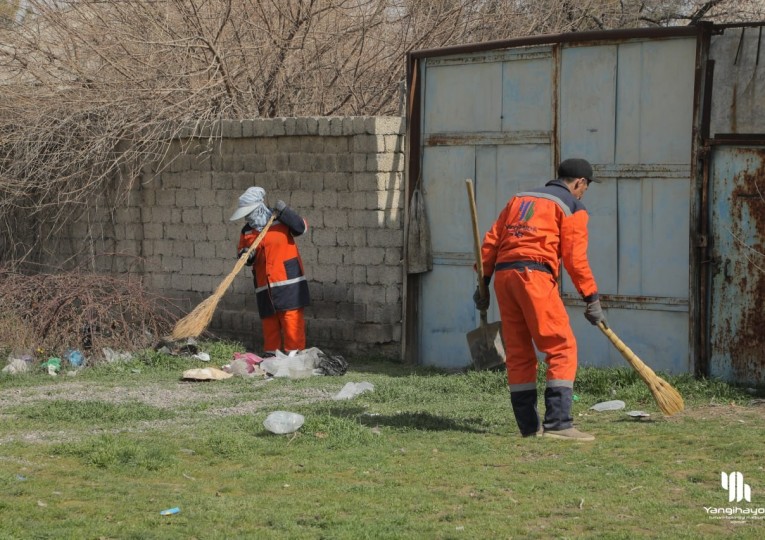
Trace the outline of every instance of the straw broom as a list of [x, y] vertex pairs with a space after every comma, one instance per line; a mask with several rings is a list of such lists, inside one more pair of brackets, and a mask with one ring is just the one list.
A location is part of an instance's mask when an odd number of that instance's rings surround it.
[[668, 416], [675, 414], [684, 410], [684, 402], [682, 397], [676, 389], [660, 377], [626, 346], [616, 334], [602, 322], [598, 322], [598, 326], [624, 358], [629, 363], [648, 386], [656, 402], [663, 413]]
[[233, 269], [219, 285], [213, 294], [198, 305], [175, 325], [172, 332], [172, 339], [175, 341], [191, 337], [197, 337], [204, 331], [209, 324], [219, 301], [223, 296], [240, 270], [244, 267], [248, 258], [262, 240], [276, 216], [272, 215], [253, 243], [246, 252], [241, 255]]

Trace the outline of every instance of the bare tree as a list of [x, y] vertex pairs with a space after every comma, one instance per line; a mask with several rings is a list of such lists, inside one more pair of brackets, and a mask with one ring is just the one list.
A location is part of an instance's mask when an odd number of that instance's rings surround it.
[[[765, 18], [763, 0], [483, 0], [41, 0], [7, 1], [0, 3], [0, 195], [0, 262], [15, 263], [29, 259], [59, 227], [94, 204], [107, 189], [124, 194], [147, 163], [162, 162], [172, 138], [190, 125], [208, 129], [218, 119], [286, 116], [337, 115], [397, 115], [406, 53], [410, 50], [528, 35], [633, 26], [687, 24], [710, 18], [727, 21]], [[17, 16], [22, 3], [26, 16]]]

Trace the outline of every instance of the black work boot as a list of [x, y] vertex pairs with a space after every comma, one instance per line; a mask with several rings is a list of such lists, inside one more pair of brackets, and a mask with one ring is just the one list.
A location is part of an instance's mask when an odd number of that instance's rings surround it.
[[573, 389], [568, 387], [557, 386], [553, 387], [547, 387], [545, 390], [545, 408], [544, 427], [545, 431], [553, 431], [567, 429], [573, 427], [573, 419], [571, 413], [573, 398]]
[[577, 441], [590, 441], [595, 440], [593, 436], [587, 433], [582, 432], [573, 427], [573, 419], [571, 413], [573, 398], [573, 388], [556, 386], [558, 387], [547, 387], [545, 391], [545, 404], [544, 437]]
[[516, 421], [523, 437], [530, 437], [537, 436], [540, 428], [540, 422], [537, 409], [537, 389], [532, 390], [514, 391], [510, 392], [511, 403]]

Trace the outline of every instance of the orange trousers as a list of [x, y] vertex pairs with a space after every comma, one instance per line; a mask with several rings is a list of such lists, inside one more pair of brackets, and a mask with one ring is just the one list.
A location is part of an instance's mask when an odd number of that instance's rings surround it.
[[569, 318], [558, 290], [558, 285], [552, 275], [544, 271], [525, 269], [519, 270], [509, 269], [495, 272], [494, 286], [502, 324], [503, 339], [505, 344], [507, 375], [511, 392], [536, 389], [537, 367], [537, 358], [534, 345], [544, 354], [547, 365], [547, 386], [572, 387], [577, 369], [577, 348], [575, 338], [569, 323]]
[[304, 314], [304, 308], [299, 309], [280, 311], [273, 315], [262, 319], [262, 325], [264, 337], [264, 351], [271, 352], [278, 350], [284, 351], [299, 350], [305, 349], [306, 344]]

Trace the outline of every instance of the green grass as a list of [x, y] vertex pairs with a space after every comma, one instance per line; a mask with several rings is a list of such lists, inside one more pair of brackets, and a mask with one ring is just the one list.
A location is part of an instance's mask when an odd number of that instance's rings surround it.
[[[744, 390], [717, 381], [665, 376], [684, 396], [688, 411], [670, 419], [662, 417], [641, 380], [630, 369], [581, 369], [576, 387], [575, 420], [578, 426], [597, 435], [594, 443], [574, 444], [546, 439], [520, 439], [511, 414], [504, 373], [480, 372], [453, 374], [363, 358], [350, 359], [351, 368], [345, 376], [266, 381], [238, 377], [218, 382], [192, 383], [179, 381], [182, 370], [206, 365], [193, 360], [149, 352], [126, 363], [90, 367], [73, 376], [52, 377], [40, 372], [0, 380], [0, 538], [535, 538], [701, 538], [733, 535], [744, 538], [761, 538], [765, 532], [762, 520], [743, 523], [709, 519], [703, 507], [733, 507], [720, 485], [720, 472], [741, 471], [752, 490], [752, 503], [737, 503], [743, 507], [765, 507], [765, 447], [761, 444], [765, 413]], [[305, 423], [296, 434], [276, 436], [266, 431], [262, 421], [273, 410], [288, 410], [305, 415]], [[597, 413], [588, 409], [595, 402], [621, 398], [631, 408], [652, 412], [651, 422], [633, 422], [621, 411]], [[346, 402], [330, 399], [348, 381], [371, 381], [376, 389]], [[237, 344], [203, 344], [217, 366], [229, 361]], [[178, 506], [181, 513], [162, 517], [159, 511]]]

